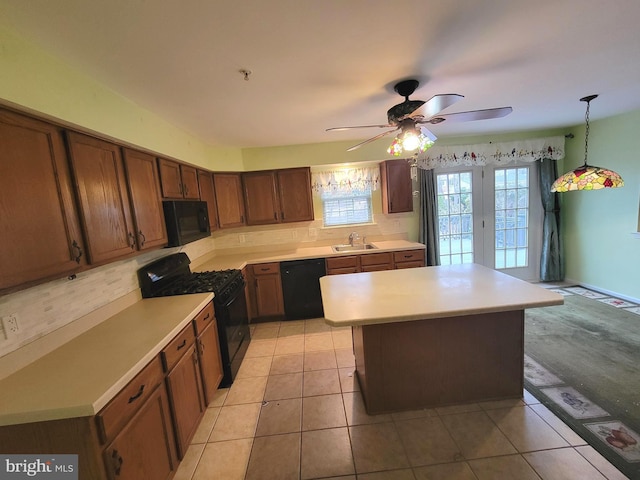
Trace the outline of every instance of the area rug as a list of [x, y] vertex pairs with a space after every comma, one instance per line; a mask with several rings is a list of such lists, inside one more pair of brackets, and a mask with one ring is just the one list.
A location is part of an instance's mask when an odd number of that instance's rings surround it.
[[564, 296], [565, 305], [525, 310], [525, 388], [629, 478], [640, 479], [640, 305], [578, 286], [551, 289]]

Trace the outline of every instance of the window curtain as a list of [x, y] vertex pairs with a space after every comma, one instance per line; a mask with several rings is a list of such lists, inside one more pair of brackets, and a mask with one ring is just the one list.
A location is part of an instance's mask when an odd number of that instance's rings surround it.
[[435, 266], [440, 264], [439, 259], [439, 245], [438, 241], [439, 235], [438, 228], [437, 205], [436, 191], [434, 171], [430, 170], [418, 169], [418, 177], [420, 196], [419, 229], [419, 242], [424, 244], [426, 247], [425, 261], [427, 266]]
[[541, 199], [544, 211], [543, 228], [543, 237], [541, 254], [540, 277], [541, 281], [560, 281], [564, 279], [564, 270], [562, 248], [562, 242], [560, 236], [560, 211], [559, 194], [550, 191], [552, 184], [558, 176], [557, 171], [557, 163], [549, 158], [542, 158], [539, 161]]
[[331, 196], [352, 195], [363, 193], [369, 193], [378, 189], [380, 180], [380, 175], [379, 166], [373, 167], [347, 168], [338, 168], [330, 170], [320, 171], [312, 171], [312, 190], [322, 196]]

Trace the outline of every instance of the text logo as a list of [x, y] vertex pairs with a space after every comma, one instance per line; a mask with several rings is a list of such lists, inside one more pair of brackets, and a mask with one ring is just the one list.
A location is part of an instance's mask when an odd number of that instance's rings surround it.
[[57, 455], [4, 455], [0, 454], [0, 480], [18, 480], [22, 479], [51, 480], [78, 480], [78, 455], [67, 454]]

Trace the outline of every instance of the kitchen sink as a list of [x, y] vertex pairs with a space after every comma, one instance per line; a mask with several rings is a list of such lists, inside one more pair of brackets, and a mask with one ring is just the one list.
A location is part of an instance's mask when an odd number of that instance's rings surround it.
[[377, 247], [371, 244], [358, 244], [354, 245], [346, 244], [339, 245], [333, 245], [332, 247], [333, 251], [339, 253], [339, 252], [360, 251], [365, 250], [376, 249]]

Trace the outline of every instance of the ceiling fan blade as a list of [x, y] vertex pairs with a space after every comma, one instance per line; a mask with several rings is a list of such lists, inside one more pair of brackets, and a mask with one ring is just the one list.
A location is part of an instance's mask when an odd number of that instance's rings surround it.
[[364, 145], [374, 141], [398, 130], [400, 129], [393, 129], [395, 130], [390, 130], [377, 135], [362, 142], [351, 147], [346, 150], [348, 151], [352, 151]]
[[326, 129], [326, 131], [341, 131], [353, 129], [366, 128], [392, 128], [395, 126], [393, 125], [385, 124], [387, 125], [372, 125], [352, 126], [334, 127]]
[[445, 121], [450, 122], [472, 121], [499, 118], [506, 116], [512, 112], [512, 107], [503, 107], [499, 108], [495, 108], [463, 112], [440, 115], [433, 117], [420, 123], [438, 124]]
[[464, 96], [457, 94], [440, 94], [432, 96], [428, 101], [427, 100], [417, 113], [421, 115], [425, 118], [430, 118], [464, 98]]

